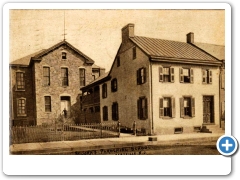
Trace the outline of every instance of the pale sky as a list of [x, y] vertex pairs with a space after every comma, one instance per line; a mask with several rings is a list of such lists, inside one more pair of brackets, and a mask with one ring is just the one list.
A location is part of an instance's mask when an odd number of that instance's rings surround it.
[[[109, 70], [119, 47], [121, 42], [121, 28], [130, 23], [135, 23], [135, 35], [178, 41], [186, 42], [186, 34], [193, 31], [195, 42], [199, 42], [223, 45], [225, 44], [225, 14], [224, 10], [65, 10], [65, 18], [66, 40], [85, 54], [93, 59], [96, 64]], [[10, 10], [10, 62], [40, 50], [48, 48], [57, 43], [63, 40], [64, 28], [64, 10]]]

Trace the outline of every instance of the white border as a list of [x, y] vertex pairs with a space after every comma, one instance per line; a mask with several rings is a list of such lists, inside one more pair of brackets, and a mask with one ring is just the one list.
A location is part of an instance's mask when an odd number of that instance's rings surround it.
[[[218, 155], [212, 156], [65, 156], [15, 156], [9, 155], [8, 130], [9, 96], [9, 92], [7, 88], [3, 88], [3, 95], [4, 108], [3, 117], [5, 117], [3, 132], [3, 173], [10, 175], [228, 175], [231, 171], [231, 158]], [[43, 3], [15, 3], [11, 4], [5, 4], [3, 8], [3, 59], [6, 59], [3, 62], [3, 74], [5, 74], [3, 81], [3, 87], [9, 87], [9, 79], [8, 75], [9, 67], [8, 61], [9, 57], [9, 10], [12, 9], [91, 9], [173, 9], [225, 9], [226, 13], [225, 33], [226, 51], [226, 105], [226, 119], [231, 119], [231, 8], [229, 4], [225, 3], [196, 3], [192, 4], [188, 3], [160, 3], [131, 3], [79, 3], [81, 4], [71, 3], [67, 4], [63, 3], [48, 3], [47, 5]], [[231, 134], [231, 121], [226, 121], [226, 134]]]

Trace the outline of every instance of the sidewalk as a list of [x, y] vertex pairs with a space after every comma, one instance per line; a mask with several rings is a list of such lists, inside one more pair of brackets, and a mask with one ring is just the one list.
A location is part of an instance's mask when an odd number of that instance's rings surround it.
[[[18, 144], [14, 144], [10, 146], [10, 154], [25, 154], [25, 155], [29, 154], [33, 155], [44, 154], [58, 154], [70, 152], [84, 151], [104, 149], [120, 148], [125, 147], [130, 147], [152, 145], [150, 146], [163, 145], [172, 145], [181, 144], [185, 145], [203, 143], [209, 143], [210, 141], [212, 145], [214, 141], [217, 142], [218, 138], [224, 134], [220, 133], [203, 133], [181, 134], [162, 135], [150, 136], [137, 136], [126, 134], [121, 133], [120, 138], [93, 139], [80, 140], [76, 141], [66, 141], [48, 142], [32, 143]], [[148, 137], [157, 137], [157, 141], [149, 141]]]

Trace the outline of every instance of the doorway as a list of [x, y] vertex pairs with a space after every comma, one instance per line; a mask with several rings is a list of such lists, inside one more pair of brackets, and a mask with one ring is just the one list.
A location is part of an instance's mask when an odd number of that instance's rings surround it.
[[[71, 105], [70, 100], [70, 96], [61, 96], [61, 114], [65, 115], [65, 117], [69, 117], [70, 115], [70, 109]], [[65, 112], [67, 114], [64, 114], [64, 110]]]
[[206, 124], [213, 124], [214, 122], [214, 100], [213, 96], [203, 96], [203, 123]]

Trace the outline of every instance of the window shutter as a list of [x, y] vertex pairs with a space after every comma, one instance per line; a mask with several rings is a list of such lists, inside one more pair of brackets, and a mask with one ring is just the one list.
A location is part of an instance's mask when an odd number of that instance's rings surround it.
[[113, 93], [114, 90], [114, 80], [112, 80], [111, 83], [111, 89]]
[[175, 117], [175, 98], [171, 98], [171, 116], [174, 117]]
[[184, 99], [182, 98], [180, 98], [180, 117], [183, 118], [184, 116]]
[[225, 75], [222, 71], [221, 78], [221, 88], [223, 88], [224, 90], [225, 86]]
[[118, 86], [117, 79], [115, 79], [115, 85], [116, 85], [114, 90], [117, 91], [118, 90]]
[[115, 120], [115, 107], [113, 103], [112, 106], [112, 120]]
[[195, 117], [195, 98], [191, 98], [191, 116], [194, 117]]
[[171, 81], [172, 82], [174, 82], [174, 68], [170, 68]]
[[163, 98], [160, 98], [159, 101], [159, 116], [162, 117], [164, 116], [164, 112], [163, 103]]
[[211, 85], [212, 81], [212, 70], [209, 70], [208, 73], [208, 81]]
[[180, 82], [183, 82], [184, 81], [183, 72], [183, 68], [181, 68], [179, 69], [180, 77]]
[[203, 81], [201, 82], [206, 83], [207, 81], [206, 74], [206, 70], [202, 70], [202, 75]]
[[143, 76], [144, 82], [143, 83], [147, 82], [146, 81], [146, 68], [143, 68], [143, 74], [144, 78]]
[[140, 103], [140, 99], [138, 99], [137, 102], [137, 114], [139, 120], [140, 118], [140, 106], [141, 108]]
[[163, 67], [159, 67], [159, 82], [163, 82]]
[[194, 81], [194, 76], [193, 69], [190, 69], [190, 83], [193, 83]]
[[145, 107], [144, 112], [145, 110], [145, 115], [144, 119], [147, 119], [148, 117], [148, 105], [147, 98], [144, 99], [145, 103]]
[[118, 119], [119, 121], [119, 114], [118, 107], [118, 103], [114, 104], [116, 105], [115, 109], [116, 108], [115, 110], [116, 116], [115, 116], [117, 121]]
[[140, 70], [138, 68], [137, 73], [137, 85], [141, 84], [140, 83]]

